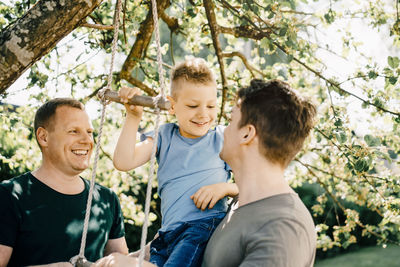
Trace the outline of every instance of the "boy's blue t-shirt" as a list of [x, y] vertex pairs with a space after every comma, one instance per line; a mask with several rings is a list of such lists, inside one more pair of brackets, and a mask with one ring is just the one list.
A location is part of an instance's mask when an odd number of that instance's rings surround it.
[[[227, 208], [226, 198], [221, 199], [213, 208], [202, 211], [196, 207], [190, 196], [197, 192], [202, 186], [219, 183], [228, 181], [229, 176], [230, 167], [218, 156], [223, 145], [223, 126], [217, 126], [214, 130], [209, 130], [207, 134], [201, 137], [193, 139], [181, 136], [178, 126], [173, 123], [168, 123], [160, 126], [157, 148], [158, 176], [158, 190], [161, 200], [162, 226], [160, 231], [167, 231], [172, 230], [184, 222], [200, 219], [208, 217], [221, 215], [225, 213]], [[154, 136], [154, 132], [143, 134], [142, 139]]]

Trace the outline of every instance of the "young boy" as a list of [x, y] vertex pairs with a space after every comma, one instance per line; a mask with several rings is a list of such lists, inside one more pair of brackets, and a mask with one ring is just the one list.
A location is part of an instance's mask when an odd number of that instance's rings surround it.
[[[158, 233], [158, 237], [152, 241], [150, 251], [151, 255], [150, 261], [158, 266], [200, 266], [204, 250], [208, 240], [214, 230], [226, 213], [226, 196], [234, 196], [238, 194], [237, 185], [227, 182], [229, 175], [228, 165], [220, 159], [219, 154], [223, 144], [223, 128], [219, 126], [211, 130], [217, 115], [217, 109], [216, 105], [217, 97], [216, 82], [211, 71], [207, 66], [204, 60], [197, 58], [192, 58], [176, 66], [172, 72], [171, 81], [171, 96], [167, 97], [171, 104], [170, 114], [176, 115], [178, 124], [170, 123], [161, 126], [157, 145], [158, 177], [158, 190], [161, 200], [162, 226]], [[153, 134], [146, 134], [146, 140], [137, 144], [135, 139], [142, 114], [142, 107], [125, 105], [127, 112], [126, 119], [114, 153], [114, 165], [118, 170], [127, 171], [142, 165], [150, 160], [153, 143]], [[122, 88], [118, 94], [124, 102], [139, 92], [136, 88]]]

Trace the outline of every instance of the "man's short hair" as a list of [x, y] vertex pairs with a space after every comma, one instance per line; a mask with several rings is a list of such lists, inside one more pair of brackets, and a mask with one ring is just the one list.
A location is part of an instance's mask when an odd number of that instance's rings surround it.
[[173, 82], [181, 81], [181, 80], [189, 82], [203, 84], [216, 83], [215, 78], [211, 70], [207, 65], [205, 60], [201, 58], [190, 57], [184, 61], [177, 64], [174, 68], [171, 73], [171, 94], [175, 99], [177, 92]]
[[56, 98], [51, 100], [50, 100], [42, 105], [37, 111], [35, 115], [34, 123], [34, 127], [35, 137], [36, 135], [37, 129], [40, 127], [47, 129], [49, 131], [53, 130], [53, 123], [51, 123], [53, 119], [56, 112], [56, 109], [61, 106], [67, 106], [80, 109], [83, 110], [85, 109], [83, 104], [79, 101], [71, 98]]
[[256, 132], [260, 139], [260, 152], [271, 162], [278, 163], [285, 168], [302, 147], [305, 140], [314, 124], [314, 118], [316, 114], [316, 109], [314, 105], [307, 100], [303, 99], [294, 92], [287, 83], [279, 80], [272, 80], [267, 82], [255, 79], [251, 81], [250, 86], [240, 89], [238, 93], [238, 97], [240, 101], [241, 120], [239, 123], [239, 127], [251, 124], [256, 128]]

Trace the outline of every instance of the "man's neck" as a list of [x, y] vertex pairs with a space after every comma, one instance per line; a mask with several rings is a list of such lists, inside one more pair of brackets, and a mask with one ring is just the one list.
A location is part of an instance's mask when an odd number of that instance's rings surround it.
[[252, 157], [242, 161], [241, 160], [240, 168], [234, 172], [236, 182], [239, 188], [239, 207], [258, 200], [276, 195], [287, 193], [292, 193], [294, 192], [284, 179], [284, 169], [279, 165], [267, 161], [262, 157]]
[[64, 194], [77, 194], [82, 192], [84, 188], [84, 184], [82, 180], [79, 176], [79, 174], [75, 175], [70, 175], [63, 172], [47, 164], [43, 163], [43, 165], [38, 169], [32, 172], [33, 176], [54, 190]]

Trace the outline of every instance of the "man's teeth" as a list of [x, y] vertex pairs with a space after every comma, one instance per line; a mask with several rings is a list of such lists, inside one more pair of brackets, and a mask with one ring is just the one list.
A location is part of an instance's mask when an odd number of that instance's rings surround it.
[[81, 155], [85, 155], [89, 152], [86, 150], [74, 150], [72, 151], [74, 154]]

